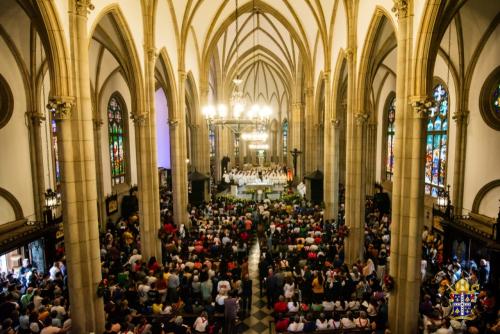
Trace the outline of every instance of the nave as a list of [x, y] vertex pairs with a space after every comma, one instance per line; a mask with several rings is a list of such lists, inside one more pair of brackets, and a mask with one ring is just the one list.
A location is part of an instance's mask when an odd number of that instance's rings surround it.
[[[325, 296], [351, 302], [353, 268], [373, 279], [377, 291], [363, 298], [369, 306], [387, 308], [387, 319], [366, 313], [370, 324], [402, 334], [421, 332], [494, 332], [498, 297], [500, 165], [500, 136], [499, 1], [486, 0], [126, 0], [1, 0], [0, 5], [0, 211], [0, 316], [4, 332], [44, 332], [103, 333], [109, 325], [115, 331], [160, 329], [151, 312], [187, 306], [167, 327], [182, 332], [209, 321], [211, 330], [250, 331], [251, 323], [275, 332], [278, 321], [282, 329], [311, 328], [322, 311], [291, 314], [274, 310], [289, 271], [300, 282], [322, 278]], [[259, 271], [259, 281], [266, 279], [257, 320], [237, 312], [235, 294], [245, 297], [227, 276], [227, 295], [213, 288], [221, 275], [245, 265], [244, 255], [257, 245], [269, 272]], [[220, 303], [214, 321], [210, 307], [205, 318], [189, 309], [192, 286], [208, 289], [204, 273], [214, 269], [210, 302], [230, 300], [227, 317]], [[282, 214], [292, 221], [259, 226], [261, 205], [292, 205], [292, 210]], [[367, 322], [359, 309], [348, 309], [339, 301], [343, 311], [324, 314], [331, 329], [338, 315], [345, 324]], [[196, 283], [192, 268], [186, 276], [185, 263], [196, 263], [194, 248], [204, 255]], [[333, 265], [335, 292], [329, 290], [326, 261]], [[308, 203], [322, 212], [305, 223], [302, 211], [311, 210]], [[208, 235], [198, 223], [218, 217]], [[393, 283], [389, 294], [383, 288], [384, 271]], [[321, 239], [307, 235], [320, 223]], [[285, 256], [292, 270], [285, 270], [279, 262]], [[302, 294], [308, 307], [320, 308]], [[371, 212], [375, 205], [388, 219]]]

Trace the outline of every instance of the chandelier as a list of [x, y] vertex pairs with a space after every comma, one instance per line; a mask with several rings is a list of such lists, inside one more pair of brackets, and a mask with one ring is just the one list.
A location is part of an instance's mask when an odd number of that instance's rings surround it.
[[[211, 104], [205, 105], [202, 109], [202, 113], [209, 125], [224, 126], [232, 130], [234, 134], [244, 140], [248, 141], [265, 142], [269, 136], [267, 130], [273, 112], [271, 107], [267, 105], [261, 105], [257, 103], [248, 108], [244, 96], [242, 85], [243, 81], [239, 75], [239, 36], [238, 13], [238, 0], [235, 0], [235, 15], [236, 19], [235, 24], [236, 62], [236, 76], [233, 82], [233, 89], [229, 101], [229, 105], [222, 103], [215, 105]], [[257, 70], [255, 70], [254, 80], [257, 80]], [[255, 49], [255, 27], [254, 25], [254, 51]], [[258, 13], [254, 5], [254, 12]], [[252, 131], [242, 132], [247, 129]], [[257, 69], [257, 64], [254, 68]]]

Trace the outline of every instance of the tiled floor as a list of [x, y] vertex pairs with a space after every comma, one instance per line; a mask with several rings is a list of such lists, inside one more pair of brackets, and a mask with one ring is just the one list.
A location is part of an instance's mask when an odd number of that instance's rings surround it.
[[249, 274], [253, 284], [253, 290], [252, 288], [253, 295], [251, 311], [249, 317], [245, 318], [243, 322], [239, 326], [239, 333], [251, 334], [264, 333], [269, 334], [269, 321], [274, 319], [271, 315], [272, 311], [268, 309], [265, 294], [261, 299], [260, 294], [258, 265], [260, 260], [260, 253], [259, 244], [256, 240], [250, 251], [249, 258]]

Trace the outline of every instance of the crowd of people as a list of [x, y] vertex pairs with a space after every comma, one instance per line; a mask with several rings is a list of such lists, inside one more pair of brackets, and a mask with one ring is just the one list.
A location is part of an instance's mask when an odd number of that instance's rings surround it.
[[349, 267], [344, 262], [344, 239], [349, 232], [342, 219], [338, 221], [323, 221], [321, 208], [303, 202], [290, 210], [283, 204], [274, 204], [276, 210], [271, 213], [272, 217], [267, 236], [267, 252], [263, 253], [260, 265], [260, 273], [269, 306], [273, 308], [276, 319], [276, 332], [308, 332], [327, 329], [364, 329], [368, 332], [384, 333], [387, 327], [387, 294], [392, 288], [392, 282], [385, 269], [389, 252], [390, 239], [389, 234], [389, 217], [387, 213], [381, 213], [374, 202], [369, 200], [366, 207], [365, 242], [365, 257]]
[[[299, 197], [288, 200], [253, 202], [220, 197], [209, 203], [189, 208], [189, 222], [185, 225], [178, 225], [173, 221], [171, 193], [164, 189], [160, 194], [162, 213], [162, 226], [158, 233], [162, 247], [162, 258], [142, 258], [137, 205], [133, 190], [121, 217], [116, 223], [110, 220], [101, 236], [102, 281], [96, 292], [103, 299], [106, 318], [105, 334], [119, 333], [148, 334], [182, 333], [237, 333], [240, 321], [250, 314], [253, 294], [248, 262], [249, 249], [259, 247], [261, 256], [258, 267], [261, 296], [265, 296], [268, 308], [273, 310], [275, 332], [309, 332], [330, 329], [363, 329], [370, 333], [388, 333], [388, 299], [394, 284], [387, 270], [390, 253], [390, 205], [379, 196], [366, 200], [364, 257], [349, 266], [344, 261], [344, 240], [350, 233], [344, 222], [342, 203], [338, 220], [324, 220], [321, 206], [311, 204]], [[423, 233], [422, 287], [420, 310], [422, 316], [421, 329], [424, 333], [495, 333], [500, 332], [493, 287], [489, 284], [489, 263], [484, 259], [477, 263], [457, 258], [446, 261], [443, 255], [443, 241], [438, 235], [426, 229]], [[72, 333], [65, 264], [62, 258], [54, 264], [47, 273], [41, 274], [26, 261], [17, 278], [11, 274], [0, 276], [0, 308], [1, 334]], [[472, 321], [460, 322], [450, 319], [449, 286], [464, 277], [471, 286], [479, 285], [478, 317]]]
[[[480, 259], [478, 264], [473, 259], [465, 258], [464, 245], [455, 245], [451, 259], [444, 259], [443, 241], [440, 235], [425, 228], [422, 234], [422, 264], [421, 269], [422, 281], [420, 307], [419, 306], [421, 316], [423, 333], [451, 334], [456, 333], [469, 333], [473, 334], [484, 333], [500, 333], [500, 313], [497, 314], [496, 296], [497, 288], [490, 282], [490, 263], [485, 259]], [[463, 321], [454, 319], [451, 294], [455, 291], [454, 286], [461, 279], [465, 280], [465, 287], [476, 291], [476, 305], [473, 319]]]

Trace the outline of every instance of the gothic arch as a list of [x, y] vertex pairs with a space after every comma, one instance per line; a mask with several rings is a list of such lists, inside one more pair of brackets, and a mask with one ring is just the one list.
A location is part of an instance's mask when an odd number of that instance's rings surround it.
[[486, 184], [479, 190], [474, 199], [472, 207], [471, 212], [475, 213], [479, 213], [479, 210], [481, 202], [488, 192], [494, 189], [495, 188], [500, 187], [500, 179], [496, 179]]
[[13, 210], [15, 215], [15, 219], [18, 220], [24, 219], [24, 216], [22, 208], [19, 202], [15, 196], [7, 190], [1, 187], [0, 188], [0, 197], [3, 197], [11, 206]]
[[[143, 88], [144, 87], [141, 67], [138, 56], [136, 47], [128, 24], [118, 4], [113, 4], [106, 7], [99, 13], [94, 21], [89, 34], [89, 48], [93, 38], [100, 43], [112, 54], [121, 67], [122, 71], [130, 90], [131, 96], [131, 103], [130, 110], [132, 110], [132, 117], [146, 113], [144, 104], [145, 98]], [[99, 33], [98, 29], [99, 25], [108, 15], [115, 29], [119, 39], [119, 45], [115, 44], [112, 38], [104, 38], [96, 37]]]
[[167, 51], [164, 46], [160, 51], [156, 61], [155, 68], [155, 73], [156, 85], [155, 89], [162, 88], [167, 98], [168, 110], [168, 118], [173, 120], [174, 116], [174, 109], [177, 105], [177, 87], [173, 70]]
[[[393, 22], [389, 14], [382, 8], [377, 6], [371, 20], [368, 30], [367, 35], [361, 56], [358, 74], [358, 102], [357, 107], [360, 113], [367, 113], [372, 121], [376, 122], [376, 112], [371, 108], [368, 110], [363, 110], [363, 106], [374, 106], [370, 101], [370, 94], [373, 83], [374, 77], [380, 65], [390, 52], [398, 45], [395, 36], [396, 30]], [[392, 37], [390, 34], [385, 41], [381, 40], [383, 31], [387, 23], [392, 31]], [[384, 44], [379, 46], [379, 42]]]

